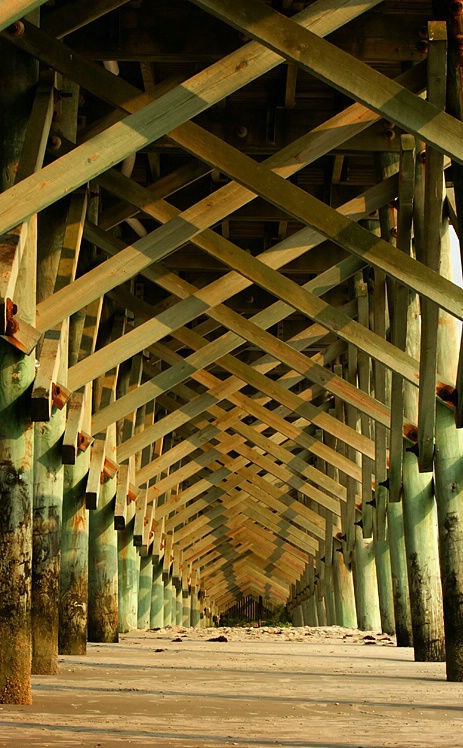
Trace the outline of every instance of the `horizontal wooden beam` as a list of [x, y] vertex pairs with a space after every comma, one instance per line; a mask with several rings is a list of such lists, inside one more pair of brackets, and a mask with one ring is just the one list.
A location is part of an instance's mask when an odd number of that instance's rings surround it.
[[47, 0], [2, 0], [0, 7], [0, 31], [6, 28], [16, 21], [47, 2]]

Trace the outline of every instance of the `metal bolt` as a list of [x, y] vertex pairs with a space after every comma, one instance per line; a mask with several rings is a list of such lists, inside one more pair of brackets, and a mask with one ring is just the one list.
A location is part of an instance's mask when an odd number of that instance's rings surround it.
[[16, 38], [22, 36], [25, 32], [25, 27], [23, 22], [21, 21], [17, 21], [11, 25], [8, 29], [8, 33], [12, 36]]

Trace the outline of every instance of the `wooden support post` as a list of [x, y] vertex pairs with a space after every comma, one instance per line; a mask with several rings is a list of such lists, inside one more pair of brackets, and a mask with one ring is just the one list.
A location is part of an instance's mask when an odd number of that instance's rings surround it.
[[[43, 421], [35, 427], [35, 466], [33, 580], [32, 603], [33, 672], [43, 674], [56, 674], [58, 666], [59, 626], [57, 601], [60, 588], [60, 557], [62, 534], [61, 530], [64, 480], [61, 443], [66, 421], [64, 387], [67, 377], [68, 345], [68, 324], [66, 320], [57, 328], [47, 332], [43, 341], [39, 358], [40, 365], [32, 391], [31, 415], [34, 421]], [[75, 242], [68, 241], [70, 219], [74, 219], [76, 202], [79, 225], [83, 227], [86, 205], [86, 197], [74, 196], [71, 202], [66, 229], [59, 210], [57, 223], [51, 224], [56, 229], [39, 242], [38, 263], [38, 295], [41, 299], [72, 282], [80, 246], [81, 231]], [[45, 146], [42, 142], [40, 157], [33, 146], [25, 153], [20, 176], [26, 177], [29, 169], [40, 168]], [[51, 100], [49, 92], [44, 103], [49, 109], [47, 134], [51, 120]], [[67, 123], [69, 134], [75, 133], [77, 123], [71, 118]], [[62, 391], [58, 399], [58, 380]], [[40, 225], [41, 230], [45, 228], [43, 220]]]
[[[372, 476], [374, 472], [374, 465], [372, 460], [362, 454], [362, 529], [364, 538], [372, 538], [373, 522], [371, 501], [372, 497]], [[359, 323], [369, 328], [370, 324], [368, 283], [364, 280], [363, 275], [359, 273], [355, 283]], [[360, 389], [370, 395], [371, 381], [371, 374], [370, 357], [364, 352], [359, 349], [357, 353], [358, 375], [358, 384]], [[371, 421], [365, 413], [361, 413], [361, 431], [364, 436], [371, 438], [372, 432]], [[369, 224], [365, 221], [365, 227], [370, 228]]]
[[327, 626], [327, 620], [325, 600], [325, 565], [319, 560], [322, 554], [320, 550], [317, 556], [316, 561], [314, 585], [315, 585], [315, 594], [317, 610], [318, 622], [319, 626]]
[[[437, 535], [436, 531], [437, 515], [431, 473], [419, 473], [417, 456], [404, 445], [403, 492], [403, 512], [413, 635], [413, 643], [416, 661], [442, 661], [445, 657], [443, 612]], [[409, 307], [407, 348], [410, 353], [417, 355], [419, 344], [419, 325], [417, 303], [415, 298]], [[405, 391], [404, 408], [405, 417], [411, 420], [417, 416], [417, 393], [406, 387]], [[416, 217], [415, 228], [419, 224], [420, 216]], [[421, 171], [421, 164], [417, 163], [417, 171]]]
[[404, 533], [403, 512], [403, 505], [401, 500], [400, 502], [390, 502], [387, 507], [388, 537], [390, 553], [392, 589], [395, 623], [395, 631], [397, 638], [397, 647], [410, 647], [413, 643], [413, 639], [410, 606], [410, 598], [408, 581], [407, 562]]
[[151, 599], [150, 622], [150, 628], [162, 628], [164, 624], [163, 610], [164, 608], [164, 587], [162, 575], [163, 569], [162, 561], [157, 560], [153, 565], [153, 575]]
[[[6, 0], [2, 4], [0, 11], [0, 30], [5, 28], [12, 24], [17, 20], [37, 9], [47, 1], [45, 0]], [[39, 17], [37, 14], [37, 21]]]
[[331, 565], [325, 567], [325, 597], [324, 595], [327, 625], [336, 625], [337, 621], [336, 616], [335, 598], [334, 589], [333, 566]]
[[172, 558], [173, 538], [173, 534], [166, 534], [166, 543], [164, 551], [163, 568], [164, 597], [163, 618], [163, 626], [170, 626], [173, 622], [173, 600], [175, 601], [173, 594], [172, 569]]
[[309, 625], [316, 627], [319, 625], [318, 616], [318, 612], [316, 596], [314, 558], [310, 556], [307, 568], [308, 594], [308, 611]]
[[191, 613], [190, 615], [191, 627], [198, 628], [200, 623], [200, 610], [199, 591], [197, 583], [197, 573], [194, 569], [191, 574]]
[[173, 588], [172, 577], [170, 573], [163, 573], [163, 583], [164, 587], [163, 594], [163, 627], [170, 626], [172, 625], [172, 616], [173, 594]]
[[[415, 139], [409, 135], [401, 135], [401, 145], [399, 194], [399, 204], [397, 224], [397, 248], [411, 257], [414, 189], [415, 181]], [[389, 502], [400, 502], [402, 494], [403, 445], [404, 413], [404, 390], [408, 385], [398, 373], [391, 372], [391, 390], [390, 394], [391, 410], [389, 484]], [[407, 287], [388, 279], [388, 287], [390, 303], [389, 312], [391, 319], [391, 342], [402, 350], [406, 350], [407, 334], [407, 319], [410, 293]], [[383, 230], [389, 232], [389, 222], [383, 221]], [[409, 436], [416, 438], [416, 429], [413, 435], [409, 430]]]
[[[85, 494], [86, 480], [89, 468], [90, 450], [77, 452], [74, 465], [64, 465], [63, 513], [61, 547], [61, 567], [59, 609], [59, 654], [74, 655], [85, 654], [87, 637], [88, 591], [88, 513], [85, 502]], [[90, 402], [91, 398], [91, 384], [86, 387], [85, 399], [83, 405], [84, 414], [82, 424], [89, 426], [91, 418]]]
[[[25, 355], [4, 340], [0, 340], [0, 356], [2, 363], [2, 382], [0, 408], [0, 659], [0, 703], [31, 703], [32, 696], [30, 676], [31, 662], [31, 607], [33, 470], [33, 430], [28, 411], [29, 396], [28, 391], [34, 377], [34, 357]], [[2, 62], [2, 87], [0, 95], [0, 106], [3, 113], [0, 119], [0, 137], [2, 144], [0, 156], [1, 190], [6, 192], [13, 183], [23, 144], [26, 128], [32, 90], [37, 80], [37, 66], [28, 56], [10, 51], [2, 40], [0, 47]], [[32, 218], [28, 228], [28, 236], [23, 256], [27, 261], [31, 275], [25, 275], [26, 266], [19, 268], [16, 291], [21, 294], [21, 312], [30, 323], [34, 324], [36, 244], [36, 219]], [[7, 2], [5, 10], [0, 11], [0, 25], [9, 23], [15, 15], [15, 3]], [[38, 3], [25, 3], [30, 7], [37, 7]]]
[[[89, 542], [89, 603], [88, 640], [95, 642], [118, 642], [118, 612], [117, 608], [118, 562], [116, 531], [114, 529], [114, 500], [116, 488], [116, 477], [106, 481], [101, 488], [98, 508], [90, 513]], [[113, 455], [115, 451], [115, 432], [113, 436]]]
[[[376, 480], [375, 497], [374, 536], [379, 539], [385, 539], [386, 525], [387, 490], [384, 484], [387, 478], [386, 456], [387, 442], [387, 432], [384, 426], [377, 423], [375, 427], [375, 476]], [[375, 269], [374, 302], [374, 328], [376, 333], [385, 339], [386, 335], [386, 281], [385, 274]], [[374, 367], [375, 398], [382, 402], [386, 403], [386, 369], [380, 362], [376, 361]]]
[[[447, 677], [449, 681], [459, 682], [463, 681], [463, 511], [462, 507], [463, 487], [463, 468], [461, 456], [463, 452], [463, 431], [456, 428], [453, 413], [442, 403], [438, 402], [436, 415], [435, 492], [437, 504], [439, 528], [439, 546], [443, 601]], [[451, 377], [452, 382], [456, 376], [458, 363], [457, 356], [459, 331], [455, 320], [440, 309], [437, 344], [437, 363], [443, 373]], [[441, 225], [441, 256], [440, 273], [446, 277], [452, 278], [452, 255], [447, 217]], [[463, 7], [456, 20], [459, 26], [463, 26]]]
[[340, 542], [335, 541], [334, 545], [333, 562], [333, 579], [335, 595], [336, 615], [338, 625], [353, 628], [357, 628], [357, 620], [352, 572], [348, 565], [345, 563]]
[[353, 556], [353, 573], [357, 619], [357, 625], [360, 630], [368, 630], [379, 631], [381, 627], [381, 620], [379, 604], [374, 543], [373, 539], [364, 539], [360, 527], [355, 527], [355, 548]]
[[315, 627], [319, 627], [318, 614], [317, 603], [315, 594], [311, 594], [307, 600], [308, 604], [308, 611], [309, 625]]
[[[121, 634], [137, 628], [138, 584], [138, 555], [137, 550], [133, 544], [133, 521], [132, 500], [127, 508], [130, 513], [124, 528], [117, 531], [118, 557], [118, 629]], [[127, 495], [125, 497], [127, 504]], [[127, 467], [123, 465], [121, 468]]]
[[395, 633], [395, 624], [394, 605], [392, 581], [391, 558], [388, 529], [386, 527], [386, 535], [385, 539], [374, 539], [374, 549], [375, 559], [381, 622], [381, 628], [382, 632], [391, 635]]
[[137, 625], [137, 629], [147, 629], [150, 627], [152, 592], [153, 578], [153, 566], [151, 556], [142, 556], [140, 558], [138, 593]]
[[[456, 429], [452, 412], [442, 404], [437, 405], [435, 473], [435, 485], [439, 524], [439, 539], [445, 631], [446, 663], [448, 681], [463, 682], [463, 575], [462, 571], [463, 539], [463, 513], [461, 504], [463, 489], [463, 472], [461, 462], [461, 456], [463, 448], [463, 432]], [[447, 348], [446, 355], [450, 352]]]
[[[74, 461], [64, 467], [63, 517], [62, 526], [60, 594], [59, 609], [59, 654], [77, 655], [86, 654], [88, 620], [88, 578], [89, 544], [88, 511], [86, 507], [86, 487], [90, 461], [90, 449], [81, 450], [78, 443]], [[88, 355], [95, 350], [101, 304], [99, 299], [87, 308], [82, 339], [82, 355]], [[82, 400], [82, 420], [80, 424], [83, 430], [89, 432], [91, 419], [92, 384], [88, 383], [79, 395]], [[81, 337], [71, 325], [69, 335], [69, 351], [80, 349]], [[98, 213], [98, 195], [89, 197], [88, 216], [95, 221]], [[53, 251], [48, 251], [49, 261], [53, 264]], [[47, 220], [53, 217], [53, 210], [47, 212]], [[78, 90], [73, 90], [73, 99], [78, 98]]]
[[[89, 641], [118, 642], [118, 563], [117, 534], [114, 528], [114, 508], [117, 485], [117, 472], [100, 474], [102, 482], [100, 486], [98, 508], [90, 512], [89, 535], [89, 606], [88, 637]], [[97, 407], [106, 407], [116, 398], [117, 368], [110, 371], [105, 377], [101, 377], [94, 389], [94, 402]], [[125, 325], [125, 313], [113, 313], [109, 304], [102, 310], [107, 313], [109, 323], [97, 340], [100, 345], [106, 342], [105, 337], [112, 339], [119, 338], [123, 333]], [[115, 462], [116, 457], [116, 424], [114, 423], [106, 430], [105, 447], [105, 459]]]
[[191, 596], [189, 590], [182, 589], [182, 625], [186, 627], [190, 627], [191, 623]]
[[176, 601], [176, 612], [175, 625], [182, 626], [183, 616], [183, 608], [182, 587], [181, 580], [176, 580], [174, 584]]
[[[36, 424], [34, 445], [35, 451], [33, 533], [32, 643], [33, 647], [32, 673], [52, 675], [58, 672], [59, 609], [57, 602], [59, 595], [64, 473], [61, 451], [61, 439], [64, 432], [66, 411], [61, 411], [50, 405], [50, 413], [45, 422]], [[64, 322], [57, 341], [60, 350], [59, 358], [61, 365], [57, 370], [61, 381], [65, 381], [67, 362], [67, 326]]]
[[[421, 296], [420, 381], [418, 415], [418, 458], [420, 472], [433, 472], [436, 410], [436, 396], [437, 348], [439, 307]], [[439, 273], [441, 247], [441, 233], [445, 185], [443, 179], [444, 154], [428, 146], [426, 150], [425, 211], [425, 233], [423, 246], [416, 245], [417, 259]], [[433, 21], [428, 23], [429, 50], [428, 55], [428, 101], [444, 111], [446, 101], [447, 41], [446, 22]]]
[[[462, 62], [463, 54], [461, 46], [461, 40], [463, 32], [463, 8], [459, 3], [451, 2], [451, 0], [439, 0], [432, 5], [436, 17], [447, 20], [448, 47], [447, 76], [447, 111], [459, 120], [463, 120], [463, 91]], [[452, 160], [452, 174], [456, 207], [456, 216], [452, 216], [452, 223], [459, 238], [460, 248], [460, 257], [463, 258], [463, 167]], [[457, 402], [455, 410], [455, 420], [458, 428], [463, 427], [463, 334], [461, 339], [456, 382], [457, 396]]]
[[[325, 602], [328, 625], [337, 625], [336, 611], [333, 568], [332, 564], [333, 560], [333, 536], [334, 516], [332, 512], [327, 510], [325, 513], [325, 544], [321, 558], [324, 558], [325, 572]], [[338, 476], [338, 471], [332, 465], [325, 461], [325, 468], [327, 476], [333, 480], [337, 480]], [[327, 445], [334, 448], [337, 440], [329, 434], [324, 433], [323, 438]]]
[[[118, 493], [121, 488], [121, 512], [124, 519], [123, 528], [116, 525], [117, 518], [115, 513], [115, 526], [117, 530], [118, 558], [118, 604], [119, 632], [126, 632], [137, 628], [138, 591], [139, 577], [139, 558], [137, 549], [134, 544], [134, 531], [136, 498], [128, 496], [130, 480], [134, 481], [135, 465], [135, 457], [120, 466], [118, 473], [118, 492], [116, 496], [116, 511], [118, 507]], [[119, 376], [117, 386], [117, 397], [121, 397], [128, 392], [139, 386], [142, 373], [142, 356], [137, 356], [132, 359], [128, 376], [123, 377]], [[135, 427], [136, 412], [117, 424], [117, 441], [118, 445], [124, 440], [133, 436]], [[152, 598], [153, 590], [149, 590]]]

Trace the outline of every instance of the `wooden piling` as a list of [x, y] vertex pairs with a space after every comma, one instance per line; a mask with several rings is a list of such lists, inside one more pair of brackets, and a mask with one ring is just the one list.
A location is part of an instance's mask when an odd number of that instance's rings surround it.
[[162, 561], [158, 561], [153, 564], [153, 576], [151, 596], [150, 623], [150, 628], [161, 628], [164, 624], [163, 612], [164, 606], [164, 586], [162, 576]]
[[[90, 457], [90, 449], [78, 451], [73, 465], [65, 465], [64, 472], [60, 583], [59, 610], [59, 654], [86, 654], [88, 615], [88, 512], [86, 508], [85, 493]], [[90, 421], [91, 383], [85, 389], [83, 427], [89, 430]]]
[[364, 539], [361, 528], [355, 527], [355, 545], [353, 557], [353, 573], [357, 619], [357, 627], [362, 630], [380, 630], [381, 626], [375, 556], [374, 541], [370, 539]]
[[395, 631], [397, 639], [397, 647], [412, 647], [413, 641], [409, 590], [403, 518], [403, 505], [401, 500], [400, 502], [390, 502], [387, 508], [388, 530], [388, 537], [390, 548], [391, 573], [395, 623]]
[[140, 556], [138, 595], [137, 624], [137, 629], [148, 629], [150, 626], [150, 620], [151, 600], [153, 577], [153, 566], [151, 556]]
[[174, 585], [176, 598], [176, 626], [182, 626], [183, 614], [182, 589], [181, 581], [177, 581]]
[[198, 628], [200, 624], [200, 610], [199, 591], [196, 585], [196, 576], [194, 572], [192, 572], [191, 591], [191, 611], [190, 615], [191, 627]]
[[[0, 703], [29, 704], [32, 699], [30, 674], [31, 662], [31, 594], [32, 548], [33, 454], [33, 428], [30, 418], [30, 386], [34, 377], [34, 354], [25, 355], [4, 340], [0, 340], [0, 367], [1, 377], [0, 400], [0, 668]], [[38, 70], [37, 63], [28, 56], [10, 48], [6, 41], [0, 40], [0, 56], [2, 60], [2, 87], [0, 93], [0, 106], [2, 113], [0, 120], [0, 188], [3, 192], [13, 185], [21, 153]], [[16, 287], [18, 307], [23, 318], [34, 324], [35, 316], [36, 218], [31, 218], [28, 227], [29, 234]], [[26, 271], [26, 260], [30, 276]]]
[[133, 537], [134, 517], [132, 516], [124, 529], [118, 530], [117, 534], [118, 552], [118, 608], [119, 632], [124, 633], [133, 630], [137, 628], [138, 588], [138, 556], [137, 549], [133, 544]]
[[340, 551], [341, 547], [340, 543], [336, 541], [333, 556], [333, 577], [335, 596], [336, 613], [337, 625], [353, 628], [357, 628], [357, 617], [355, 603], [354, 587], [351, 569], [345, 564], [343, 555]]
[[[64, 475], [63, 457], [61, 446], [66, 425], [67, 409], [53, 404], [49, 412], [50, 418], [35, 424], [34, 510], [33, 515], [32, 660], [32, 672], [39, 674], [55, 674], [58, 669], [59, 629], [59, 607], [56, 603], [60, 595], [60, 580]], [[37, 258], [37, 304], [70, 283], [74, 280], [79, 255], [84, 221], [87, 205], [87, 196], [85, 190], [74, 194], [71, 200], [65, 198], [40, 215]], [[68, 350], [71, 346], [68, 319], [46, 335], [39, 356], [40, 372], [47, 366], [47, 352], [54, 352], [59, 361], [56, 367], [56, 382], [50, 383], [52, 387], [58, 383], [67, 386]], [[67, 93], [53, 119], [52, 133], [63, 135], [72, 142], [76, 141], [79, 88], [72, 82], [59, 80], [60, 90]]]
[[190, 627], [191, 623], [191, 596], [189, 590], [182, 590], [182, 625], [186, 627]]
[[[439, 546], [443, 601], [447, 677], [449, 681], [463, 682], [463, 510], [462, 506], [463, 492], [463, 430], [456, 428], [454, 410], [438, 400], [436, 414], [435, 457], [435, 493], [437, 505], [439, 529]], [[439, 309], [439, 320], [437, 344], [437, 365], [439, 373], [454, 382], [457, 376], [459, 333], [456, 319]], [[444, 218], [441, 229], [441, 256], [440, 273], [448, 278], [453, 278], [451, 249], [447, 218]]]
[[173, 622], [172, 614], [173, 608], [173, 589], [172, 576], [170, 572], [163, 575], [164, 590], [163, 601], [163, 627], [171, 626]]
[[386, 538], [383, 540], [375, 539], [374, 544], [375, 564], [376, 570], [381, 628], [382, 632], [391, 635], [395, 633], [395, 621], [392, 582], [391, 559], [388, 528], [386, 531]]
[[[418, 457], [414, 451], [409, 451], [410, 445], [404, 442], [403, 491], [403, 512], [412, 623], [414, 652], [416, 661], [442, 661], [445, 657], [444, 632], [438, 544], [436, 529], [437, 516], [432, 473], [419, 473]], [[415, 245], [423, 241], [424, 227], [424, 166], [417, 158], [416, 171], [414, 225], [415, 233]], [[417, 298], [411, 293], [407, 321], [407, 352], [417, 359], [419, 355], [419, 320]], [[417, 389], [406, 383], [404, 389], [404, 418], [412, 423], [417, 423], [418, 415], [418, 402]]]

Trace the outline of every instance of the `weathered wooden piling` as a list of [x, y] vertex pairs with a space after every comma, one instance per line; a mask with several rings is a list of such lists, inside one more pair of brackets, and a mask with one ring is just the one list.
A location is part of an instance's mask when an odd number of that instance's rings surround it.
[[336, 613], [337, 625], [353, 628], [357, 627], [357, 619], [352, 571], [345, 563], [340, 544], [336, 540], [333, 556], [333, 578], [335, 597]]
[[358, 629], [379, 631], [381, 627], [381, 621], [376, 570], [374, 543], [373, 539], [364, 539], [360, 527], [355, 527], [355, 547], [353, 557], [353, 574], [357, 620]]
[[403, 519], [403, 502], [399, 502], [390, 502], [387, 509], [388, 529], [388, 537], [390, 548], [391, 576], [394, 607], [395, 629], [398, 647], [409, 647], [413, 645], [413, 639], [410, 606], [410, 601]]
[[[439, 309], [439, 325], [437, 347], [437, 368], [439, 373], [451, 382], [457, 382], [456, 414], [441, 402], [437, 401], [435, 455], [435, 487], [439, 524], [439, 543], [443, 598], [447, 678], [451, 681], [461, 682], [463, 678], [463, 515], [462, 509], [463, 471], [462, 463], [463, 445], [463, 431], [455, 427], [455, 421], [460, 428], [462, 424], [462, 408], [463, 352], [461, 344], [458, 364], [457, 355], [459, 343], [458, 325], [455, 319]], [[463, 28], [463, 3], [440, 0], [433, 5], [436, 15], [447, 22], [448, 47], [447, 66], [447, 110], [459, 119], [463, 120], [463, 88], [462, 65], [463, 55], [461, 43]], [[461, 250], [463, 198], [463, 167], [452, 161], [452, 170], [457, 216], [457, 226]], [[453, 279], [452, 258], [447, 219], [445, 213], [441, 230], [441, 252], [440, 273], [445, 277]]]
[[[31, 703], [31, 606], [32, 540], [33, 465], [34, 430], [30, 418], [30, 387], [35, 375], [34, 354], [26, 355], [2, 338], [0, 342], [0, 624], [0, 703]], [[25, 54], [11, 49], [4, 40], [0, 40], [3, 79], [0, 91], [0, 106], [3, 114], [0, 118], [0, 187], [3, 193], [13, 185], [21, 154], [38, 71], [37, 63]], [[23, 259], [16, 285], [14, 300], [23, 319], [31, 323], [35, 322], [35, 272], [37, 247], [36, 218], [32, 218], [21, 228]], [[2, 236], [0, 240], [4, 251], [14, 238]]]
[[162, 563], [158, 561], [153, 564], [153, 576], [151, 598], [150, 621], [150, 628], [161, 628], [164, 624], [164, 585], [162, 575], [163, 572]]
[[145, 556], [140, 556], [138, 595], [137, 624], [137, 629], [146, 629], [150, 628], [150, 618], [153, 578], [153, 566], [151, 556], [147, 555]]
[[[416, 450], [404, 441], [403, 494], [403, 512], [414, 648], [416, 661], [442, 661], [445, 657], [444, 632], [438, 542], [436, 530], [437, 514], [432, 473], [420, 473]], [[420, 246], [424, 240], [424, 169], [422, 160], [417, 159], [416, 166], [414, 217], [415, 245]], [[407, 321], [407, 352], [418, 360], [420, 338], [418, 308], [416, 296], [410, 293]], [[404, 416], [406, 421], [417, 424], [418, 419], [418, 397], [417, 388], [406, 382], [404, 388]], [[419, 146], [416, 151], [422, 152]]]

